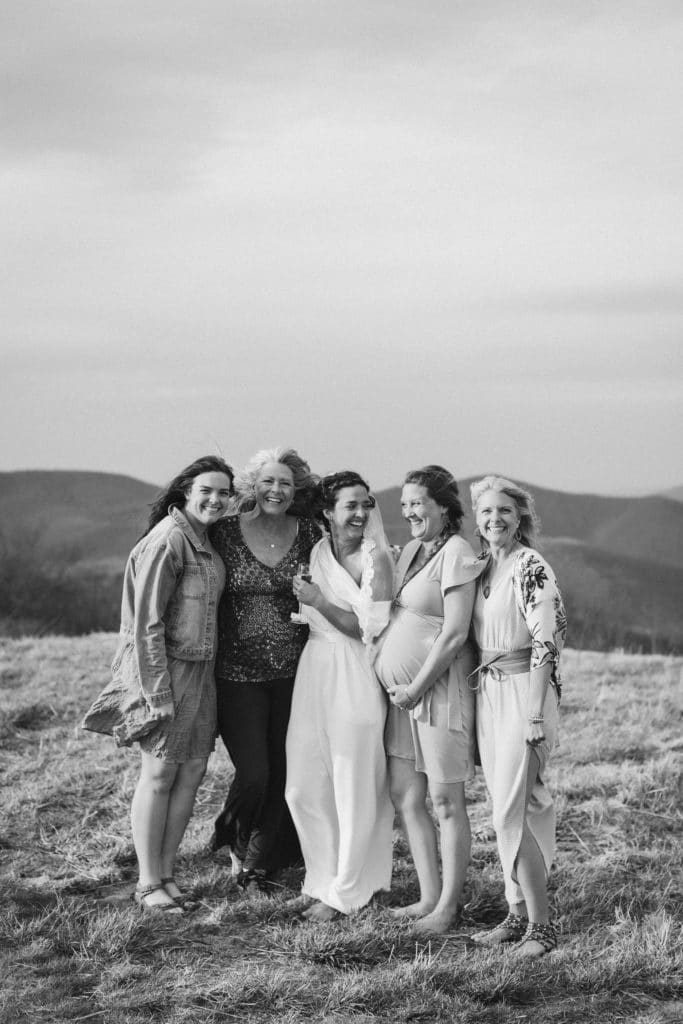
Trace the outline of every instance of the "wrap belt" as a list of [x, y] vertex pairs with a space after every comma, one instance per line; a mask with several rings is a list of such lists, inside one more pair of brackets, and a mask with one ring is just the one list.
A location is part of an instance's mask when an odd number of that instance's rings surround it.
[[[480, 652], [480, 664], [467, 676], [468, 686], [474, 692], [478, 691], [480, 684], [480, 674], [488, 673], [493, 678], [499, 680], [505, 675], [511, 675], [525, 673], [530, 670], [531, 658], [531, 647], [507, 652], [499, 651], [488, 651], [484, 650]], [[470, 682], [474, 677], [474, 683]]]

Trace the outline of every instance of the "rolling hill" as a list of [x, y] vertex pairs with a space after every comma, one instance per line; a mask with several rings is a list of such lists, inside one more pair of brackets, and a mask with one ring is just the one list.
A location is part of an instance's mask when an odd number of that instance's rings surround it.
[[159, 488], [127, 476], [87, 471], [22, 471], [0, 473], [0, 535], [15, 537], [18, 531], [32, 542], [58, 555], [61, 551], [73, 562], [91, 565], [105, 563], [119, 565], [126, 557], [136, 539], [144, 530], [149, 506], [158, 493]]
[[[580, 541], [589, 546], [631, 559], [641, 559], [669, 566], [673, 565], [683, 568], [683, 504], [667, 497], [657, 495], [635, 498], [607, 497], [588, 494], [576, 494], [554, 491], [524, 483], [534, 496], [544, 538], [569, 538]], [[377, 492], [388, 536], [394, 543], [404, 543], [408, 535], [400, 513], [400, 487]], [[474, 525], [470, 506], [469, 487], [475, 478], [467, 478], [460, 483], [459, 488], [466, 514], [464, 532], [471, 538]]]
[[[543, 532], [540, 547], [547, 553], [560, 581], [574, 628], [569, 641], [575, 646], [605, 648], [620, 646], [645, 650], [683, 650], [683, 622], [679, 613], [683, 603], [683, 503], [663, 495], [629, 498], [565, 493], [528, 485], [535, 497]], [[100, 617], [95, 628], [117, 628], [117, 590], [127, 554], [143, 530], [149, 507], [159, 488], [127, 476], [93, 472], [49, 471], [0, 472], [0, 543], [6, 559], [15, 549], [11, 539], [19, 536], [28, 541], [37, 558], [63, 567], [72, 578], [87, 580], [87, 597], [79, 596], [80, 603], [107, 598], [106, 622]], [[400, 513], [400, 488], [394, 487], [377, 493], [391, 543], [404, 544], [409, 535]], [[473, 521], [469, 508], [469, 479], [462, 481], [460, 491], [468, 514], [463, 531], [472, 540]]]

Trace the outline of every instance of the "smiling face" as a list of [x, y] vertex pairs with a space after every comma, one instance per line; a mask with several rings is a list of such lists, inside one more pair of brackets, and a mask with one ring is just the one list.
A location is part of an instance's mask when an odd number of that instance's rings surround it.
[[231, 480], [226, 474], [219, 472], [207, 472], [199, 475], [194, 478], [191, 485], [185, 492], [186, 499], [183, 508], [183, 513], [194, 530], [202, 535], [208, 527], [218, 520], [227, 508], [231, 493]]
[[401, 510], [403, 518], [407, 521], [410, 527], [412, 537], [427, 544], [437, 538], [443, 529], [447, 519], [447, 508], [440, 505], [429, 495], [428, 489], [423, 485], [410, 483], [403, 486], [401, 497]]
[[374, 504], [367, 489], [361, 485], [355, 485], [341, 488], [337, 493], [334, 508], [323, 513], [328, 522], [333, 537], [346, 543], [356, 540], [360, 543], [371, 510]]
[[503, 492], [494, 490], [490, 490], [482, 493], [477, 502], [476, 513], [476, 523], [482, 537], [487, 542], [491, 548], [503, 549], [512, 547], [516, 540], [516, 534], [521, 520], [516, 503], [510, 496]]
[[255, 483], [255, 492], [256, 506], [260, 513], [270, 515], [283, 515], [292, 504], [295, 494], [294, 480], [292, 470], [286, 465], [276, 462], [268, 462], [259, 470]]

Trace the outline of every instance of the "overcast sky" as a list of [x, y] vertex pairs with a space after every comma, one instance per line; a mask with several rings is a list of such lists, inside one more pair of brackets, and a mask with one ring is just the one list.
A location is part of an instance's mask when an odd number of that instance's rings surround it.
[[498, 0], [181, 0], [10, 0], [0, 8], [3, 120], [0, 136], [0, 200], [5, 258], [1, 278], [3, 370], [0, 409], [0, 469], [73, 468], [121, 472], [160, 484], [198, 455], [218, 451], [237, 465], [260, 447], [291, 443], [321, 472], [352, 466], [366, 473], [375, 488], [397, 483], [407, 469], [436, 460], [460, 476], [493, 470], [558, 490], [634, 494], [681, 484], [680, 438], [683, 433], [683, 134], [681, 130], [683, 7], [679, 0]]

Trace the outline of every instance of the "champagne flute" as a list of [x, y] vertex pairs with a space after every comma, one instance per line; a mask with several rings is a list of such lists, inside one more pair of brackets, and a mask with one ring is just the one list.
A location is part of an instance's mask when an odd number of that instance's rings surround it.
[[[309, 564], [306, 562], [300, 562], [297, 566], [296, 575], [300, 577], [303, 581], [308, 583], [312, 582], [312, 578]], [[299, 607], [298, 612], [291, 613], [290, 618], [292, 622], [305, 625], [307, 621], [303, 613], [301, 601], [299, 603]]]

